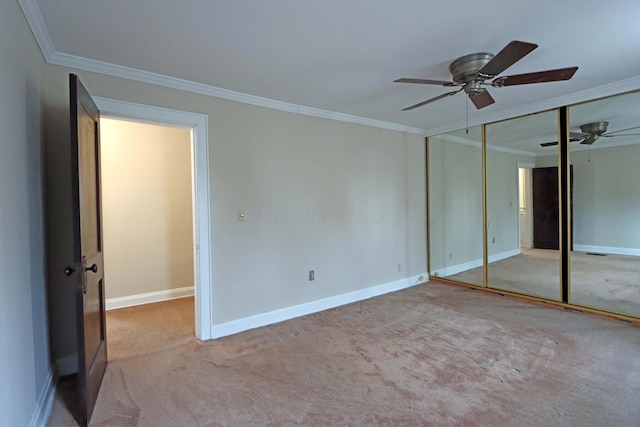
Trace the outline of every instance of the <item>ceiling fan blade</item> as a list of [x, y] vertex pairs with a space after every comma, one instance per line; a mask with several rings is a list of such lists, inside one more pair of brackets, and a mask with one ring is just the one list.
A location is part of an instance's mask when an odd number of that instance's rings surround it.
[[568, 80], [572, 78], [579, 67], [570, 67], [568, 68], [558, 69], [539, 72], [529, 73], [500, 77], [494, 80], [490, 85], [497, 87], [518, 85], [538, 83]]
[[590, 135], [579, 144], [591, 145], [599, 138], [595, 135]]
[[607, 136], [616, 136], [612, 134], [614, 134], [627, 131], [636, 129], [640, 128], [640, 126], [636, 126], [634, 127], [628, 128], [610, 132], [605, 133], [603, 136], [609, 137]]
[[[569, 141], [572, 142], [580, 141], [588, 137], [590, 135], [574, 132], [570, 132], [570, 137]], [[543, 147], [553, 146], [558, 145], [558, 141], [552, 141], [554, 142], [541, 143], [540, 145]]]
[[640, 134], [621, 134], [611, 135], [605, 134], [607, 135], [601, 135], [604, 137], [616, 137], [633, 136], [640, 136]]
[[393, 82], [400, 83], [406, 83], [427, 84], [445, 86], [456, 86], [456, 83], [452, 82], [425, 79], [409, 78], [401, 78], [396, 80]]
[[492, 77], [498, 75], [539, 46], [536, 44], [519, 41], [512, 41], [497, 54], [486, 64], [479, 70], [479, 74], [487, 75]]
[[447, 97], [450, 96], [454, 95], [462, 90], [462, 87], [460, 90], [449, 92], [430, 99], [411, 106], [406, 108], [402, 109], [402, 111], [406, 111], [414, 109], [422, 106], [439, 100]]
[[470, 94], [469, 97], [477, 109], [481, 109], [495, 103], [494, 99], [485, 88], [483, 90], [474, 94]]

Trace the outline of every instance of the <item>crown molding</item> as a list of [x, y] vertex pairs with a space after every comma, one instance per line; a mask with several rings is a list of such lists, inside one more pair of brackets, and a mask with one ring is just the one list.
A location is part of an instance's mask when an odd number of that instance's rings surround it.
[[291, 113], [351, 123], [426, 136], [427, 130], [346, 114], [299, 105], [251, 95], [164, 75], [119, 65], [54, 51], [47, 62], [53, 64], [112, 76], [194, 93], [217, 98]]
[[[446, 134], [442, 134], [435, 136], [439, 139], [475, 147], [478, 148], [482, 148], [482, 143], [481, 142], [454, 135]], [[497, 145], [487, 144], [487, 150], [503, 152], [507, 153], [523, 155], [536, 157], [537, 153], [529, 151], [500, 146]]]
[[477, 141], [473, 139], [461, 137], [456, 135], [446, 134], [442, 134], [434, 136], [436, 138], [448, 141], [466, 145], [471, 146], [478, 148], [482, 147], [482, 141]]
[[38, 6], [35, 0], [18, 0], [18, 4], [19, 4], [36, 40], [46, 62], [49, 62], [55, 51], [44, 21]]
[[59, 52], [55, 50], [38, 6], [36, 0], [17, 0], [41, 50], [45, 60], [48, 63], [151, 84], [266, 108], [298, 114], [403, 132], [425, 136], [437, 135], [468, 127], [495, 122], [502, 120], [604, 97], [633, 90], [640, 89], [640, 76], [592, 88], [582, 91], [522, 106], [480, 115], [468, 120], [461, 120], [428, 130], [394, 123], [279, 101], [238, 92], [164, 75]]
[[427, 134], [427, 130], [419, 128], [321, 109], [274, 100], [225, 89], [151, 72], [59, 52], [55, 50], [46, 27], [38, 6], [35, 0], [18, 0], [21, 7], [47, 63], [151, 84], [256, 106], [292, 113], [379, 128], [415, 134], [423, 136]]

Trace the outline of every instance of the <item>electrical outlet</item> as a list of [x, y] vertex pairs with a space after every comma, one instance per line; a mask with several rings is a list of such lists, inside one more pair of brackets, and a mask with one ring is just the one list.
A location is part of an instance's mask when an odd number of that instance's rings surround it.
[[450, 251], [449, 256], [449, 260], [452, 260], [452, 254]]
[[495, 244], [495, 237], [492, 238], [492, 243]]
[[314, 281], [315, 279], [315, 274], [314, 270], [310, 270], [309, 273], [309, 281]]
[[397, 272], [401, 272], [402, 271], [402, 267], [401, 263], [398, 263], [397, 266]]

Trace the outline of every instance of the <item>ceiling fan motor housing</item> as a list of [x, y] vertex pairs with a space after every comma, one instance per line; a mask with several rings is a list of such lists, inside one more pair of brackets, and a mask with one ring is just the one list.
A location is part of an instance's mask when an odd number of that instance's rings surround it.
[[476, 80], [482, 81], [494, 76], [482, 76], [478, 73], [494, 56], [492, 53], [482, 52], [463, 56], [452, 62], [449, 68], [455, 82], [461, 84]]
[[590, 123], [580, 126], [581, 132], [587, 134], [595, 135], [596, 136], [600, 136], [606, 132], [608, 127], [609, 122], [605, 121]]
[[482, 52], [463, 56], [452, 62], [449, 67], [455, 83], [463, 85], [464, 90], [468, 95], [472, 96], [487, 90], [482, 87], [484, 80], [493, 77], [480, 74], [479, 71], [495, 56], [487, 52]]
[[[514, 40], [504, 47], [497, 55], [487, 52], [480, 52], [462, 56], [452, 62], [449, 66], [453, 82], [438, 80], [415, 78], [401, 78], [393, 82], [435, 85], [447, 87], [456, 86], [461, 86], [460, 89], [443, 94], [403, 109], [403, 111], [411, 110], [456, 94], [464, 90], [477, 109], [482, 109], [496, 102], [492, 95], [482, 86], [489, 86], [498, 87], [567, 80], [571, 78], [579, 67], [574, 67], [536, 72], [496, 78], [498, 75], [538, 47], [537, 44]], [[486, 83], [490, 79], [494, 80], [490, 83]]]

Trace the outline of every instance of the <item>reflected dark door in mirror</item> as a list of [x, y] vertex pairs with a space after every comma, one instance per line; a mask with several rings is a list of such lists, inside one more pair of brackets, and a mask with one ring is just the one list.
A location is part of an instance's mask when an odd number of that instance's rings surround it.
[[[545, 167], [541, 168], [533, 168], [532, 173], [533, 201], [533, 247], [541, 249], [559, 249], [559, 207], [558, 184], [558, 167]], [[573, 168], [571, 165], [570, 174], [570, 199], [572, 199], [572, 184]], [[573, 223], [571, 215], [570, 223]]]

